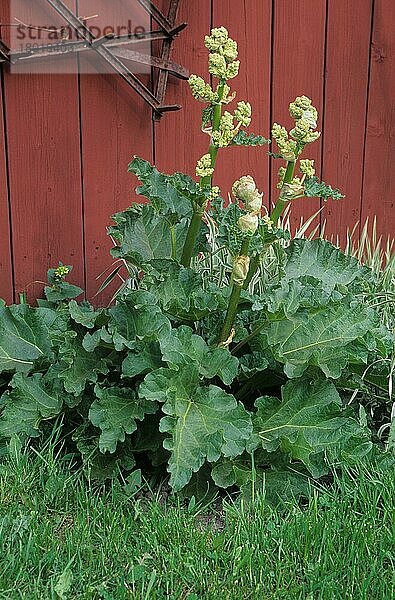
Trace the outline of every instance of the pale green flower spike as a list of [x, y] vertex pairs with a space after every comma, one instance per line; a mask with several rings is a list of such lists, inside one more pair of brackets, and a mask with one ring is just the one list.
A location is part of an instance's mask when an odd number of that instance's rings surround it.
[[226, 80], [234, 78], [238, 75], [239, 71], [240, 62], [241, 61], [237, 60], [236, 61], [229, 63], [229, 64], [226, 71], [225, 78]]
[[314, 160], [305, 159], [301, 159], [300, 162], [300, 169], [301, 173], [305, 175], [308, 178], [314, 177], [315, 173], [314, 164]]
[[220, 188], [217, 186], [212, 186], [209, 196], [209, 201], [214, 200], [220, 196]]
[[246, 213], [248, 214], [243, 215], [239, 218], [237, 223], [239, 228], [243, 233], [247, 233], [254, 234], [258, 227], [258, 216], [254, 215], [250, 213]]
[[217, 28], [212, 28], [210, 36], [205, 36], [205, 45], [207, 49], [211, 52], [217, 52], [225, 45], [228, 40], [228, 30], [224, 27]]
[[294, 102], [290, 103], [289, 110], [290, 116], [296, 120], [303, 118], [309, 122], [310, 127], [314, 129], [317, 125], [317, 121], [318, 115], [317, 109], [312, 105], [312, 101], [306, 96], [297, 97]]
[[227, 65], [225, 59], [222, 55], [217, 53], [212, 53], [214, 54], [209, 54], [209, 73], [220, 79], [228, 79], [227, 74]]
[[232, 277], [232, 282], [236, 285], [243, 286], [244, 282], [247, 277], [249, 268], [250, 260], [250, 256], [240, 255], [235, 257], [233, 262]]
[[242, 101], [237, 103], [237, 107], [234, 113], [235, 118], [242, 126], [247, 127], [251, 124], [251, 114], [252, 112], [250, 103]]
[[189, 78], [188, 82], [192, 93], [193, 97], [198, 100], [209, 103], [215, 99], [215, 94], [211, 88], [211, 86], [207, 83], [201, 77], [192, 74]]
[[225, 147], [229, 145], [232, 141], [235, 135], [236, 131], [234, 127], [234, 116], [226, 110], [221, 118], [219, 126], [219, 130], [212, 133], [212, 142], [218, 147]]
[[309, 123], [305, 120], [302, 118], [298, 120], [297, 119], [295, 126], [290, 132], [290, 134], [294, 139], [303, 141], [302, 140], [308, 135], [310, 128]]
[[214, 169], [211, 165], [211, 159], [210, 154], [205, 154], [198, 160], [196, 168], [196, 176], [199, 177], [209, 177], [213, 174], [214, 170]]
[[288, 139], [288, 134], [287, 130], [283, 127], [276, 123], [273, 123], [272, 130], [272, 137], [276, 140], [277, 144], [279, 142], [287, 141]]
[[238, 53], [237, 42], [229, 38], [225, 43], [222, 49], [223, 55], [224, 56], [227, 63], [231, 63], [237, 59]]

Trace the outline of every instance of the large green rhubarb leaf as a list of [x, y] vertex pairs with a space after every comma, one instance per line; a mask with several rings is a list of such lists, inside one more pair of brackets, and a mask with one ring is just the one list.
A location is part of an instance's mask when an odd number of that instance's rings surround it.
[[0, 421], [0, 437], [10, 437], [15, 434], [25, 433], [29, 436], [34, 437], [39, 435], [39, 425], [42, 420], [54, 417], [60, 413], [62, 408], [63, 402], [62, 394], [38, 373], [28, 376], [21, 373], [16, 373], [13, 378], [10, 384], [11, 389], [5, 393], [1, 399], [0, 405], [5, 406], [2, 410]]
[[217, 287], [209, 286], [205, 290], [201, 275], [191, 269], [183, 267], [171, 260], [155, 260], [150, 263], [152, 269], [145, 281], [147, 286], [154, 291], [156, 297], [165, 312], [181, 320], [192, 321], [197, 321], [213, 312], [225, 308], [224, 299]]
[[357, 341], [377, 325], [377, 316], [372, 310], [362, 307], [355, 302], [351, 303], [344, 301], [308, 311], [302, 310], [285, 318], [269, 323], [265, 331], [268, 343], [271, 348], [276, 359], [284, 364], [284, 371], [290, 378], [300, 377], [309, 365], [317, 366], [329, 377], [338, 378], [344, 368], [350, 360], [361, 362], [367, 361], [367, 347]]
[[164, 447], [171, 452], [168, 469], [171, 474], [170, 483], [175, 490], [180, 490], [190, 481], [193, 472], [197, 472], [206, 459], [210, 462], [216, 462], [221, 456], [232, 457], [240, 455], [243, 451], [252, 431], [251, 416], [235, 398], [217, 386], [211, 385], [207, 387], [200, 386], [198, 369], [192, 364], [175, 372], [169, 369], [159, 369], [147, 375], [140, 388], [140, 396], [148, 400], [165, 402], [161, 410], [168, 416], [162, 417], [159, 430], [170, 435], [164, 442]]
[[[171, 224], [162, 216], [156, 214], [152, 206], [144, 205], [131, 208], [112, 217], [117, 224], [109, 229], [109, 233], [114, 239], [119, 244], [110, 251], [114, 257], [124, 259], [142, 269], [146, 263], [153, 259], [164, 258], [170, 258], [175, 253], [174, 257], [179, 259], [187, 231], [187, 220], [183, 219], [181, 223]], [[172, 245], [175, 241], [176, 248], [174, 253]]]
[[254, 417], [254, 431], [263, 448], [271, 453], [280, 449], [293, 459], [301, 461], [315, 477], [327, 472], [325, 456], [337, 457], [348, 445], [352, 452], [361, 455], [360, 446], [362, 446], [362, 454], [370, 450], [370, 445], [363, 430], [357, 421], [347, 415], [342, 407], [340, 397], [333, 383], [328, 381], [310, 380], [306, 378], [288, 382], [282, 389], [282, 400], [275, 397], [264, 396], [256, 400], [257, 412]]
[[143, 184], [136, 189], [137, 193], [142, 195], [149, 199], [156, 212], [162, 215], [175, 215], [179, 220], [183, 217], [190, 215], [192, 209], [191, 202], [197, 198], [201, 200], [202, 194], [202, 190], [198, 184], [189, 176], [179, 173], [168, 175], [158, 172], [156, 168], [147, 161], [135, 156], [129, 167], [129, 171], [134, 173], [138, 177]]
[[78, 450], [81, 454], [84, 471], [89, 479], [91, 479], [103, 482], [107, 479], [111, 479], [118, 476], [122, 471], [123, 475], [125, 470], [130, 471], [134, 468], [135, 463], [132, 446], [129, 438], [126, 438], [125, 442], [118, 443], [116, 451], [112, 454], [108, 453], [103, 454], [99, 448], [99, 438], [95, 429], [90, 425], [89, 421], [87, 421], [78, 427], [72, 436], [73, 441], [75, 442]]
[[88, 382], [96, 384], [99, 374], [108, 374], [108, 366], [104, 353], [99, 348], [95, 353], [87, 352], [82, 345], [82, 340], [70, 335], [65, 342], [60, 348], [59, 377], [63, 382], [65, 390], [77, 396], [83, 392]]
[[238, 371], [238, 359], [232, 356], [229, 351], [223, 348], [209, 348], [203, 338], [193, 333], [192, 328], [185, 326], [181, 326], [171, 331], [167, 336], [160, 339], [160, 345], [164, 361], [168, 363], [170, 367], [177, 369], [188, 364], [194, 363], [198, 369], [201, 375], [208, 379], [219, 376], [226, 385], [230, 385], [233, 380], [236, 376]]
[[158, 342], [153, 342], [147, 343], [141, 342], [133, 351], [129, 351], [122, 364], [122, 374], [123, 376], [132, 378], [142, 374], [146, 374], [164, 365], [162, 361], [162, 355]]
[[337, 248], [325, 240], [319, 239], [312, 240], [298, 239], [294, 239], [286, 250], [287, 257], [287, 261], [285, 265], [285, 279], [297, 279], [306, 275], [311, 276], [322, 282], [322, 286], [327, 290], [333, 290], [336, 285], [348, 286], [355, 281], [359, 281], [364, 280], [366, 283], [371, 280], [373, 276], [371, 270], [361, 265], [354, 257], [346, 255]]
[[129, 349], [133, 349], [138, 347], [141, 341], [149, 342], [157, 340], [159, 336], [166, 335], [170, 330], [170, 323], [167, 317], [163, 315], [161, 309], [156, 303], [156, 299], [154, 295], [148, 292], [137, 291], [129, 294], [121, 301], [109, 310], [110, 321], [108, 327], [109, 332], [112, 336], [116, 350]]
[[285, 501], [295, 503], [302, 497], [308, 497], [310, 494], [309, 478], [305, 474], [299, 473], [295, 468], [294, 470], [283, 468], [282, 470], [272, 469], [261, 469], [256, 463], [252, 464], [252, 461], [247, 462], [244, 457], [238, 457], [234, 460], [224, 459], [215, 464], [212, 470], [211, 475], [216, 485], [223, 488], [227, 488], [236, 485], [239, 489], [244, 498], [248, 501], [254, 500], [254, 495], [258, 492], [265, 495], [265, 501], [268, 505], [275, 506]]
[[34, 360], [50, 356], [51, 351], [50, 330], [58, 316], [55, 311], [45, 308], [31, 308], [27, 305], [15, 305], [13, 306], [0, 308], [0, 371], [18, 371], [27, 372], [32, 368]]
[[89, 418], [93, 425], [100, 428], [102, 432], [99, 439], [99, 448], [102, 453], [108, 452], [114, 453], [117, 447], [117, 442], [125, 442], [125, 434], [132, 434], [137, 428], [136, 420], [142, 420], [145, 414], [151, 414], [157, 412], [157, 407], [156, 403], [139, 398], [134, 390], [129, 388], [121, 388], [116, 386], [106, 387], [96, 384], [95, 389], [96, 400], [92, 404], [89, 411]]

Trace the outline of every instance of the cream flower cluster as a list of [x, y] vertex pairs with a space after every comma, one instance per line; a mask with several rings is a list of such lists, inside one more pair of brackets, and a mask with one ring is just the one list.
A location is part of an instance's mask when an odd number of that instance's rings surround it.
[[296, 98], [289, 106], [289, 112], [292, 118], [295, 119], [295, 127], [288, 133], [286, 129], [276, 123], [273, 124], [272, 131], [272, 137], [276, 142], [280, 151], [281, 157], [288, 161], [295, 161], [305, 145], [318, 139], [321, 132], [313, 131], [317, 126], [317, 120], [318, 116], [317, 109], [312, 105], [312, 101], [307, 96], [302, 96]]
[[211, 35], [205, 37], [205, 47], [210, 51], [209, 60], [209, 72], [216, 77], [223, 80], [231, 79], [237, 76], [239, 69], [239, 61], [237, 59], [238, 54], [237, 47], [237, 43], [229, 37], [227, 29], [223, 27], [211, 29]]
[[196, 170], [196, 176], [199, 177], [211, 177], [214, 171], [214, 168], [212, 167], [212, 163], [210, 154], [207, 153], [200, 158], [197, 163]]
[[212, 132], [212, 143], [218, 147], [225, 147], [230, 144], [241, 126], [248, 126], [251, 121], [251, 112], [252, 114], [251, 105], [247, 102], [241, 101], [237, 103], [237, 107], [232, 115], [229, 111], [225, 111], [220, 120], [218, 131]]

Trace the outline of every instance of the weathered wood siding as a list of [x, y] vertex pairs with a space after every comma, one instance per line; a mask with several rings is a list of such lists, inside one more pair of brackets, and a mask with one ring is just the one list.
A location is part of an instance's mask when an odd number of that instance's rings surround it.
[[[134, 153], [155, 162], [158, 168], [168, 172], [180, 170], [193, 174], [196, 161], [207, 149], [207, 137], [200, 130], [200, 104], [192, 99], [186, 83], [169, 77], [166, 103], [182, 103], [182, 111], [166, 114], [160, 122], [153, 123], [149, 107], [114, 74], [12, 74], [4, 68], [1, 77], [0, 116], [0, 296], [9, 303], [28, 287], [30, 299], [42, 293], [42, 283], [47, 269], [60, 261], [75, 265], [71, 280], [86, 289], [88, 299], [93, 297], [98, 287], [97, 276], [111, 264], [111, 241], [105, 234], [111, 215], [135, 201], [135, 179], [127, 173], [127, 165]], [[311, 96], [320, 113], [321, 139], [310, 150], [323, 179], [341, 188], [347, 197], [341, 202], [327, 202], [319, 218], [328, 236], [338, 236], [343, 244], [347, 229], [376, 215], [380, 235], [395, 237], [394, 184], [391, 161], [395, 150], [395, 3], [391, 0], [256, 0], [181, 0], [179, 19], [190, 24], [175, 42], [173, 57], [194, 73], [205, 75], [207, 54], [202, 41], [212, 26], [225, 25], [239, 44], [241, 68], [239, 77], [233, 82], [239, 98], [249, 100], [255, 109], [251, 130], [268, 136], [273, 120], [289, 126], [288, 102], [301, 93]], [[266, 149], [226, 149], [220, 154], [216, 180], [226, 195], [233, 180], [248, 172], [257, 178], [268, 204], [273, 200], [278, 163], [270, 163]], [[315, 200], [296, 203], [291, 214], [294, 225], [320, 207]], [[86, 15], [95, 13], [96, 0], [69, 0], [67, 5]], [[7, 2], [1, 3], [0, 16], [2, 23], [10, 18]], [[116, 3], [117, 9], [127, 16], [127, 1]], [[167, 0], [156, 1], [166, 10]]]

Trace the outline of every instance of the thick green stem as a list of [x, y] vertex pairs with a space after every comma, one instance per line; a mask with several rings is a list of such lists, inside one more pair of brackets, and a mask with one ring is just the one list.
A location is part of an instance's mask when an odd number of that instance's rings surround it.
[[243, 289], [247, 289], [249, 285], [259, 266], [261, 255], [257, 254], [251, 259], [249, 268], [247, 276], [245, 281], [243, 285]]
[[[236, 315], [241, 293], [243, 286], [241, 285], [233, 284], [226, 314], [219, 340], [219, 345], [223, 345], [230, 337]], [[240, 256], [247, 256], [250, 242], [250, 238], [247, 238], [243, 241], [240, 252]]]
[[[270, 216], [270, 218], [273, 222], [276, 225], [287, 203], [287, 202], [281, 199], [281, 192], [279, 197], [275, 206]], [[295, 166], [295, 161], [288, 161], [286, 171], [284, 177], [283, 183], [290, 183], [293, 178]]]
[[199, 212], [194, 212], [188, 228], [187, 235], [185, 241], [181, 258], [181, 264], [186, 267], [189, 267], [193, 253], [194, 245], [200, 229], [202, 216], [203, 213]]
[[[199, 232], [202, 218], [205, 208], [205, 204], [204, 206], [195, 207], [192, 218], [190, 222], [181, 258], [181, 264], [186, 267], [189, 267], [193, 253], [195, 242]], [[222, 106], [220, 102], [213, 107], [212, 131], [218, 131], [220, 123], [222, 111]], [[215, 167], [218, 151], [218, 147], [210, 143], [209, 152], [211, 160], [211, 168], [214, 169]], [[212, 180], [212, 175], [201, 178], [200, 183], [202, 187], [211, 186]], [[221, 100], [224, 92], [225, 80], [221, 80], [217, 89], [219, 100]]]
[[172, 259], [176, 259], [177, 253], [177, 247], [175, 229], [174, 224], [170, 226], [171, 246], [171, 257]]

